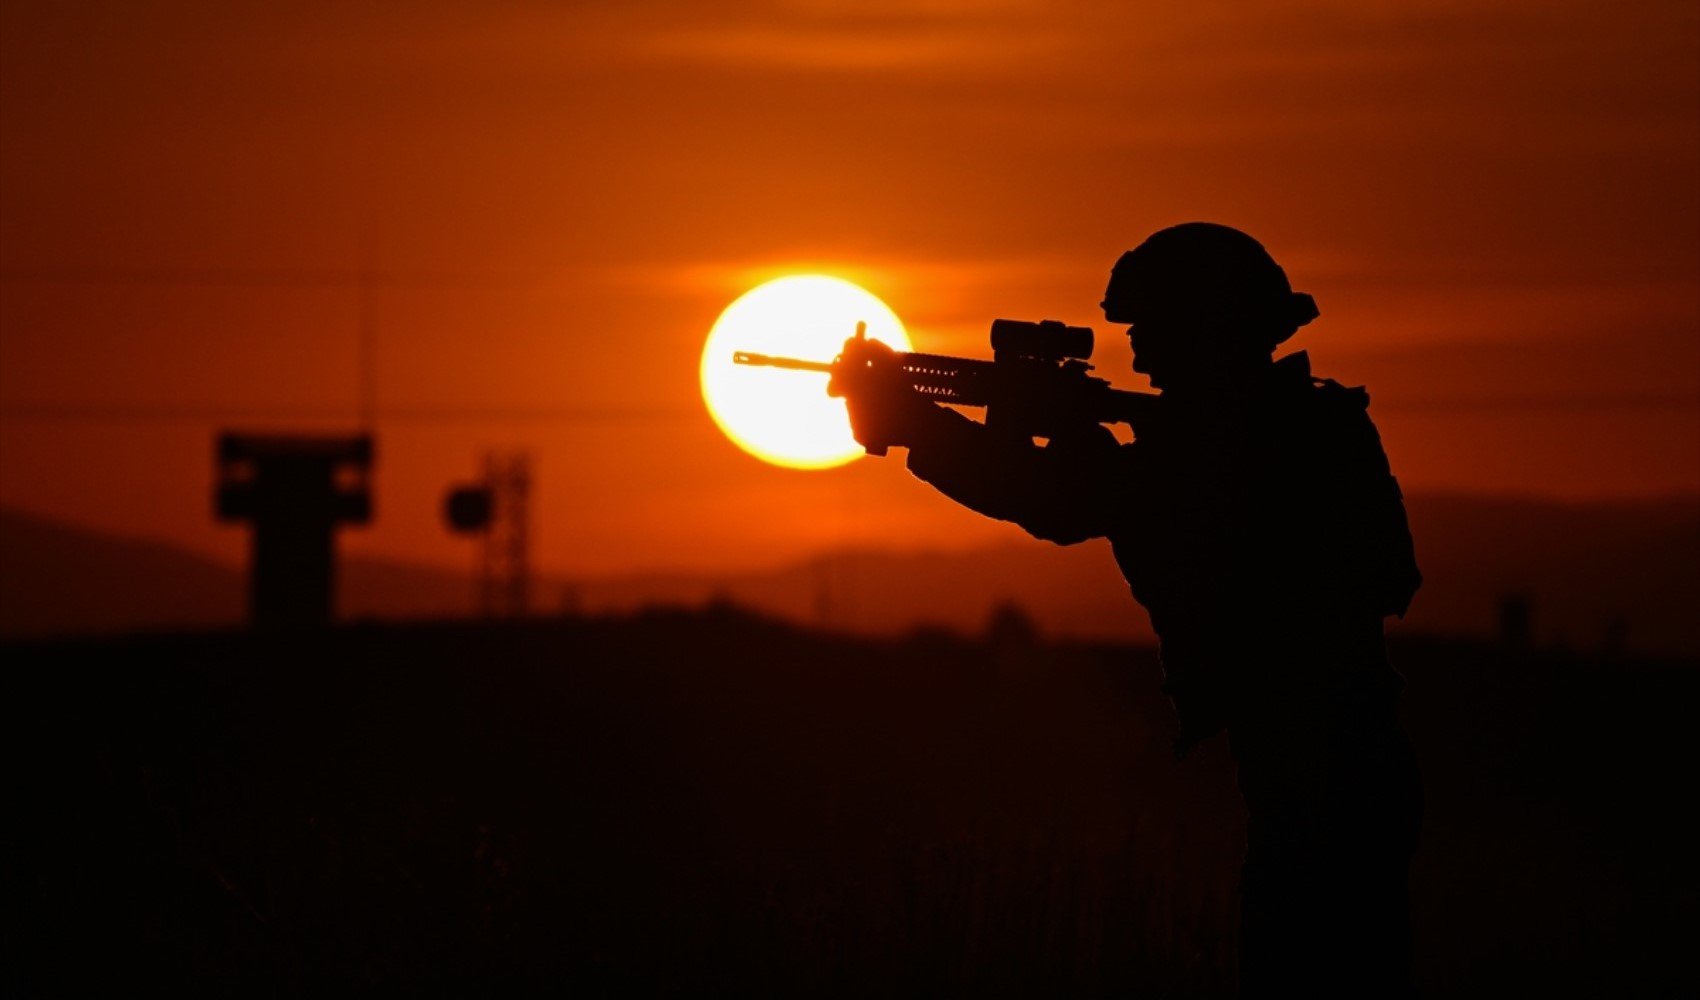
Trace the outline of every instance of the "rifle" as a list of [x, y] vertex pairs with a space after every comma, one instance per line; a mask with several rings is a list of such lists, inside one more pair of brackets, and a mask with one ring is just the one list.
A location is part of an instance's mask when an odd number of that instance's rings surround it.
[[[1094, 336], [1090, 327], [1071, 327], [1053, 319], [1036, 323], [999, 318], [993, 322], [990, 334], [992, 361], [916, 352], [897, 352], [896, 362], [918, 394], [934, 402], [986, 408], [986, 426], [999, 432], [1025, 438], [1050, 438], [1086, 423], [1127, 423], [1135, 428], [1152, 413], [1159, 397], [1154, 394], [1114, 389], [1107, 380], [1088, 375]], [[865, 323], [858, 322], [855, 333], [832, 364], [739, 351], [734, 353], [733, 363], [832, 374], [835, 395], [844, 395], [843, 385], [853, 385], [856, 371], [867, 366]], [[870, 446], [869, 454], [885, 455], [885, 446]]]

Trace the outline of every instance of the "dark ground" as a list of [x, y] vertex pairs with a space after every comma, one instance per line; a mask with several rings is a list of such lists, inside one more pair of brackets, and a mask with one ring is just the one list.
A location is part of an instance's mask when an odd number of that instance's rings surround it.
[[[1231, 995], [1242, 815], [1222, 740], [1177, 764], [1153, 654], [1135, 649], [978, 643], [936, 634], [893, 643], [810, 633], [724, 611], [609, 620], [348, 628], [303, 635], [210, 634], [4, 647], [11, 808], [7, 824], [8, 992], [58, 992], [95, 983], [208, 982], [275, 992], [328, 983], [423, 989], [459, 982], [577, 987], [582, 994]], [[1695, 988], [1690, 956], [1696, 919], [1691, 728], [1700, 664], [1521, 654], [1478, 645], [1404, 641], [1393, 654], [1410, 681], [1404, 709], [1426, 773], [1429, 817], [1413, 878], [1420, 978], [1429, 995], [1636, 995]]]

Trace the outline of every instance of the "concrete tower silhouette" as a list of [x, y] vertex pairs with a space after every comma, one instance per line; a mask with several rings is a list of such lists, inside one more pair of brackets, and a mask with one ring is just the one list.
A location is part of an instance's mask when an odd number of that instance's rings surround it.
[[328, 623], [334, 612], [335, 530], [341, 524], [368, 524], [372, 516], [370, 482], [373, 448], [371, 435], [317, 436], [225, 433], [217, 439], [216, 515], [220, 521], [251, 523], [252, 535], [248, 603], [253, 624], [265, 626], [312, 625]]

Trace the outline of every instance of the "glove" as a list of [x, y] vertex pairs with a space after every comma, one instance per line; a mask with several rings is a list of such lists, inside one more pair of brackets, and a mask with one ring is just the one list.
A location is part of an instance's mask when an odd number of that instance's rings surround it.
[[846, 398], [853, 436], [870, 454], [883, 455], [890, 446], [908, 447], [918, 439], [939, 408], [915, 390], [892, 348], [880, 341], [852, 338], [846, 342], [828, 386], [828, 394]]

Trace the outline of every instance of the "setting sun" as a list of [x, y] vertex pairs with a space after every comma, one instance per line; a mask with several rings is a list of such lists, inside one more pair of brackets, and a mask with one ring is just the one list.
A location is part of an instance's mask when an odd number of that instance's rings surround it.
[[766, 461], [793, 468], [822, 469], [845, 464], [864, 453], [852, 437], [844, 401], [826, 396], [827, 374], [734, 365], [734, 352], [747, 351], [824, 362], [831, 361], [859, 322], [866, 322], [868, 337], [883, 341], [901, 352], [912, 349], [905, 329], [893, 311], [871, 293], [843, 279], [819, 275], [778, 278], [747, 292], [724, 310], [709, 334], [701, 360], [701, 384], [706, 405], [719, 427], [742, 449]]

